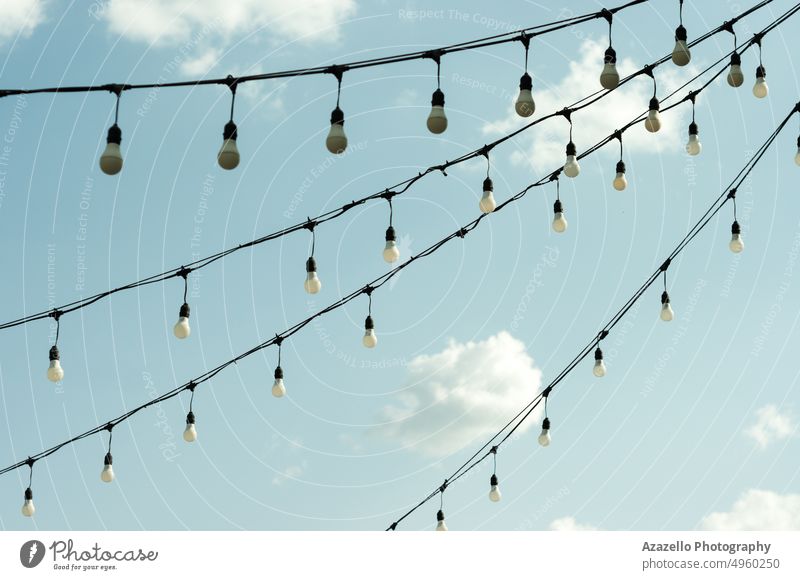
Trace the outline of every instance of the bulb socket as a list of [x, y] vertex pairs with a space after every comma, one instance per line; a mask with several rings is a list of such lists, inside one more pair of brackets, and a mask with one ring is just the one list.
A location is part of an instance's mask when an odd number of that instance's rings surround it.
[[604, 64], [616, 64], [616, 52], [610, 45], [606, 50], [604, 56]]
[[316, 272], [317, 269], [316, 262], [313, 256], [307, 259], [306, 264], [306, 269], [307, 273]]
[[695, 122], [691, 122], [689, 126], [689, 130], [688, 131], [689, 135], [698, 135], [698, 126]]
[[649, 106], [649, 110], [652, 111], [659, 111], [660, 109], [660, 105], [659, 101], [656, 97], [652, 97], [650, 101]]
[[189, 303], [184, 303], [180, 308], [179, 313], [179, 317], [182, 317], [189, 318], [190, 314], [190, 308], [188, 304]]
[[797, 143], [798, 149], [800, 149], [800, 136], [798, 136]]
[[600, 361], [603, 360], [603, 353], [600, 347], [597, 347], [596, 351], [595, 349], [594, 357], [596, 361]]
[[492, 192], [493, 190], [493, 183], [491, 179], [487, 177], [484, 181], [483, 184], [483, 191], [486, 192]]
[[675, 35], [675, 40], [678, 41], [687, 41], [687, 32], [684, 26], [682, 25], [678, 25], [680, 26], [676, 28]]
[[229, 121], [224, 127], [223, 134], [223, 140], [231, 140], [236, 141], [238, 134], [237, 126], [233, 121]]
[[29, 486], [25, 491], [24, 493], [24, 497], [26, 501], [31, 501], [33, 498], [32, 490]]
[[759, 65], [756, 69], [756, 73], [755, 73], [757, 78], [765, 78], [766, 74], [766, 70], [764, 66], [763, 65]]
[[344, 125], [344, 114], [342, 110], [337, 106], [331, 113], [331, 125], [335, 124]]
[[195, 417], [194, 413], [190, 411], [187, 415], [186, 421], [187, 425], [191, 425], [195, 424]]
[[667, 291], [663, 291], [661, 297], [661, 301], [662, 305], [664, 304], [668, 304], [670, 303], [670, 299]]
[[732, 65], [741, 65], [741, 57], [738, 52], [734, 51], [731, 56], [730, 63]]
[[274, 372], [274, 376], [275, 380], [283, 379], [284, 375], [281, 367], [277, 366]]
[[104, 461], [104, 465], [109, 466], [113, 464], [113, 459], [112, 455], [109, 451], [105, 456]]
[[443, 510], [439, 510], [437, 513], [437, 521], [440, 522], [444, 521], [445, 518]]
[[559, 198], [557, 199], [554, 204], [554, 213], [563, 213], [563, 208], [562, 203]]
[[374, 330], [374, 322], [371, 316], [372, 315], [368, 315], [365, 320], [365, 330]]
[[395, 229], [391, 226], [389, 226], [386, 231], [385, 237], [385, 241], [389, 242], [392, 241], [396, 241], [396, 236]]
[[493, 474], [490, 479], [490, 485], [493, 486], [497, 486], [498, 484], [498, 479], [496, 475], [497, 474]]
[[621, 160], [617, 162], [616, 167], [616, 172], [624, 174], [626, 172], [626, 168], [625, 163]]
[[122, 137], [122, 133], [120, 128], [116, 123], [109, 128], [107, 136], [107, 143], [111, 144], [112, 143], [119, 145], [121, 142]]
[[551, 426], [551, 424], [549, 418], [546, 417], [543, 421], [542, 425], [542, 429], [545, 430], [549, 430]]
[[571, 141], [567, 144], [566, 149], [566, 155], [570, 155], [574, 156], [577, 154], [577, 150], [575, 144]]
[[49, 360], [51, 361], [55, 361], [60, 359], [60, 355], [58, 347], [54, 345], [50, 348], [49, 353]]
[[520, 90], [532, 90], [532, 77], [526, 72], [521, 76], [519, 86]]
[[738, 221], [734, 221], [731, 227], [731, 231], [732, 235], [741, 234], [741, 229], [739, 224]]
[[443, 107], [445, 104], [445, 98], [444, 94], [440, 89], [436, 89], [433, 93], [431, 102], [432, 106], [438, 106]]

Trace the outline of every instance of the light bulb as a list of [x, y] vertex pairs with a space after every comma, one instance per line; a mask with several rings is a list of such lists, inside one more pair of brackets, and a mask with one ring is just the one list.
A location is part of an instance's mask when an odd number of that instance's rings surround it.
[[661, 122], [659, 112], [660, 105], [658, 99], [654, 96], [650, 101], [648, 114], [645, 120], [645, 126], [646, 130], [652, 133], [658, 132], [661, 127]]
[[627, 181], [625, 175], [625, 170], [626, 170], [624, 162], [620, 160], [616, 166], [616, 175], [613, 181], [613, 187], [618, 191], [622, 191], [626, 189], [627, 185]]
[[800, 166], [800, 137], [798, 137], [797, 144], [797, 151], [794, 159], [796, 164], [796, 165]]
[[492, 474], [490, 481], [490, 487], [489, 499], [493, 502], [498, 502], [502, 499], [502, 495], [499, 488], [498, 481], [496, 474]]
[[321, 281], [318, 276], [316, 270], [316, 263], [314, 257], [309, 257], [306, 263], [307, 278], [304, 283], [305, 291], [310, 294], [317, 294], [321, 289]]
[[344, 131], [344, 114], [338, 106], [331, 112], [331, 124], [329, 133], [326, 139], [326, 146], [329, 152], [336, 154], [340, 154], [344, 152], [347, 147], [347, 138]]
[[734, 221], [731, 228], [732, 236], [731, 240], [729, 244], [729, 249], [734, 253], [741, 253], [744, 248], [744, 244], [743, 240], [741, 236], [741, 229], [738, 223], [738, 221]]
[[753, 93], [755, 97], [759, 98], [763, 98], [767, 97], [768, 93], [768, 86], [765, 79], [766, 73], [764, 65], [759, 65], [756, 70], [756, 79], [755, 83], [753, 87]]
[[385, 239], [386, 243], [383, 252], [383, 259], [388, 263], [393, 263], [398, 260], [400, 256], [400, 252], [396, 242], [396, 234], [393, 227], [389, 226], [386, 231]]
[[22, 515], [28, 517], [32, 517], [36, 510], [33, 500], [33, 496], [31, 488], [26, 488], [24, 495], [24, 503], [21, 509]]
[[231, 170], [238, 166], [240, 159], [236, 141], [237, 139], [237, 126], [232, 120], [225, 124], [223, 135], [223, 143], [218, 153], [218, 163], [222, 169]]
[[542, 430], [538, 438], [538, 442], [542, 447], [546, 447], [550, 445], [551, 441], [551, 437], [549, 432], [550, 428], [550, 422], [549, 418], [545, 418], [542, 425]]
[[660, 313], [660, 320], [667, 322], [672, 321], [674, 317], [674, 312], [670, 304], [669, 294], [664, 290], [661, 297], [661, 301], [662, 305]]
[[521, 77], [519, 86], [520, 90], [519, 95], [515, 103], [515, 109], [518, 115], [522, 117], [529, 117], [535, 112], [535, 103], [532, 94], [532, 77], [526, 72]]
[[179, 318], [173, 328], [174, 335], [179, 339], [185, 339], [190, 335], [191, 329], [189, 324], [190, 308], [187, 302], [181, 306], [179, 313]]
[[701, 143], [699, 139], [698, 131], [698, 127], [696, 123], [692, 122], [689, 126], [689, 134], [688, 141], [686, 145], [686, 150], [689, 155], [694, 156], [700, 154], [702, 147]]
[[741, 69], [741, 58], [737, 51], [731, 55], [731, 63], [729, 72], [727, 76], [727, 82], [732, 87], [738, 87], [742, 85], [744, 81], [744, 76]]
[[275, 370], [274, 375], [275, 380], [272, 389], [272, 395], [278, 398], [282, 397], [286, 394], [286, 390], [283, 379], [284, 375], [282, 369], [279, 365]]
[[363, 337], [362, 342], [363, 346], [367, 348], [374, 348], [377, 344], [378, 340], [374, 330], [374, 323], [372, 317], [368, 316], [365, 321], [365, 333]]
[[440, 532], [444, 532], [448, 531], [445, 521], [443, 510], [439, 510], [437, 514], [437, 525], [435, 531]]
[[600, 82], [603, 88], [610, 90], [616, 88], [619, 83], [619, 75], [616, 68], [616, 51], [611, 47], [605, 50], [604, 61], [604, 67], [600, 76]]
[[602, 350], [598, 347], [595, 352], [594, 356], [595, 358], [595, 362], [593, 368], [593, 372], [594, 376], [600, 378], [606, 376], [606, 367], [604, 363]]
[[485, 214], [493, 212], [497, 205], [493, 195], [493, 183], [491, 179], [487, 177], [483, 183], [483, 194], [479, 204], [480, 210]]
[[58, 382], [62, 380], [65, 375], [60, 363], [60, 354], [57, 346], [51, 346], [49, 353], [49, 359], [50, 361], [47, 373], [47, 378], [53, 382]]
[[111, 453], [110, 452], [105, 455], [104, 466], [102, 471], [100, 477], [103, 482], [109, 483], [113, 481], [115, 477], [112, 464], [113, 462]]
[[673, 63], [679, 66], [685, 66], [690, 62], [691, 54], [687, 44], [687, 30], [681, 25], [675, 30], [675, 37], [676, 43], [672, 55], [672, 59]]
[[123, 159], [120, 148], [121, 138], [121, 130], [116, 123], [109, 128], [107, 138], [107, 145], [100, 158], [99, 163], [101, 170], [108, 175], [115, 175], [120, 172], [123, 165]]
[[568, 226], [568, 223], [564, 216], [563, 209], [562, 205], [560, 200], [556, 200], [554, 204], [554, 218], [552, 224], [552, 228], [555, 232], [560, 233], [565, 232]]
[[445, 99], [444, 94], [439, 88], [433, 93], [431, 102], [432, 106], [430, 113], [427, 119], [427, 127], [429, 131], [435, 134], [441, 134], [447, 129], [448, 123], [444, 109]]
[[189, 442], [193, 442], [197, 440], [197, 434], [195, 422], [195, 415], [191, 410], [187, 415], [186, 421], [186, 425], [185, 429], [183, 433], [183, 437], [184, 441]]
[[577, 158], [576, 145], [571, 141], [567, 144], [566, 151], [566, 161], [563, 168], [565, 176], [572, 178], [576, 177], [580, 172], [580, 167]]

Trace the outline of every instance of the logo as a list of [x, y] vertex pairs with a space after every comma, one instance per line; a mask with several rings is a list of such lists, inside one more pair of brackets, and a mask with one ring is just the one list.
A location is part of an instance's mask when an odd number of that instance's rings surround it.
[[30, 540], [23, 544], [20, 550], [20, 560], [22, 565], [27, 568], [33, 568], [41, 563], [45, 555], [46, 550], [44, 544], [37, 540]]

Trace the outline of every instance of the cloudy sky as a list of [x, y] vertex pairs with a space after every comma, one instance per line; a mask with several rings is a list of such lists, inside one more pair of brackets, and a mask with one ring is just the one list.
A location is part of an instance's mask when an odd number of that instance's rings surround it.
[[[23, 469], [0, 478], [0, 529], [381, 529], [427, 494], [553, 378], [655, 268], [797, 101], [796, 37], [777, 30], [762, 43], [771, 95], [759, 101], [750, 92], [758, 54], [744, 55], [745, 87], [714, 83], [696, 102], [703, 154], [688, 158], [683, 147], [692, 110], [685, 105], [666, 114], [656, 136], [636, 126], [624, 138], [629, 187], [621, 193], [611, 187], [618, 150], [616, 143], [582, 161], [582, 175], [560, 187], [570, 228], [561, 236], [550, 231], [555, 187], [540, 188], [376, 291], [371, 304], [380, 344], [372, 352], [361, 347], [366, 297], [316, 321], [282, 346], [287, 397], [275, 400], [270, 393], [277, 352], [270, 348], [220, 374], [195, 392], [198, 442], [189, 446], [181, 438], [189, 398], [179, 397], [142, 413], [114, 430], [114, 485], [99, 482], [107, 436], [91, 437], [36, 464], [32, 483], [38, 512], [32, 520], [19, 515], [28, 475]], [[0, 290], [5, 321], [58, 305], [209, 255], [372, 193], [523, 126], [512, 108], [525, 56], [517, 43], [443, 57], [441, 75], [450, 127], [439, 137], [424, 128], [437, 75], [432, 61], [419, 61], [345, 73], [341, 97], [351, 149], [334, 160], [323, 146], [337, 86], [329, 75], [243, 85], [235, 105], [242, 164], [228, 173], [215, 164], [231, 96], [224, 86], [125, 92], [119, 105], [125, 167], [117, 177], [102, 175], [96, 162], [113, 119], [114, 99], [106, 93], [0, 99], [0, 213], [5, 275]], [[732, 214], [728, 206], [669, 270], [668, 284], [676, 319], [667, 325], [658, 319], [660, 288], [653, 287], [604, 342], [608, 375], [597, 380], [588, 359], [565, 380], [549, 402], [553, 444], [544, 450], [535, 442], [542, 416], [537, 412], [496, 456], [503, 502], [488, 502], [490, 464], [484, 464], [446, 491], [444, 502], [450, 529], [559, 530], [692, 529], [800, 529], [798, 320], [800, 301], [795, 274], [799, 249], [795, 118], [737, 195], [746, 251], [736, 256], [727, 249]], [[389, 206], [382, 202], [362, 206], [317, 230], [315, 255], [324, 290], [311, 298], [302, 288], [311, 237], [304, 231], [235, 255], [189, 277], [192, 337], [180, 342], [171, 335], [184, 290], [179, 279], [125, 293], [62, 318], [59, 345], [66, 378], [57, 386], [44, 378], [55, 328], [47, 320], [0, 332], [1, 464], [8, 465], [133, 408], [270, 337], [387, 271], [381, 256]], [[0, 88], [182, 80], [324, 65], [433, 47], [500, 33], [598, 9], [598, 3], [576, 0], [560, 11], [536, 2], [305, 0], [98, 1], [24, 0], [5, 8], [0, 40]], [[485, 160], [428, 176], [393, 204], [401, 255], [410, 257], [477, 216]], [[607, 27], [596, 21], [533, 40], [529, 57], [538, 117], [598, 91]], [[562, 164], [569, 126], [557, 117], [492, 151], [495, 196], [502, 201]], [[632, 71], [672, 50], [676, 2], [639, 6], [615, 17], [614, 40], [622, 73]], [[642, 77], [573, 118], [575, 143], [581, 151], [646, 109], [653, 82]], [[721, 35], [695, 49], [689, 67], [661, 66], [655, 73], [660, 93], [672, 91], [731, 48], [731, 36]], [[684, 22], [692, 39], [735, 15], [738, 4], [687, 2]], [[736, 26], [742, 40], [793, 4], [780, 0]], [[433, 529], [438, 500], [404, 521], [404, 529]]]

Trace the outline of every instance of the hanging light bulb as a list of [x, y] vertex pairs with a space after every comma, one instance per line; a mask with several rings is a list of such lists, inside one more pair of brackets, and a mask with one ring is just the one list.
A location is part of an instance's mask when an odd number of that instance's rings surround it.
[[756, 70], [756, 79], [755, 83], [753, 87], [753, 93], [755, 97], [760, 98], [765, 98], [768, 94], [768, 86], [765, 79], [766, 75], [765, 67], [763, 65], [759, 65]]
[[622, 191], [626, 189], [627, 185], [627, 181], [625, 175], [626, 168], [624, 163], [621, 159], [616, 166], [616, 175], [613, 181], [613, 187], [618, 191]]
[[227, 170], [231, 170], [237, 167], [240, 161], [240, 155], [237, 146], [237, 139], [238, 133], [236, 124], [232, 120], [225, 124], [223, 135], [223, 143], [218, 153], [218, 163], [220, 167]]
[[572, 178], [576, 177], [580, 172], [580, 167], [577, 158], [576, 146], [571, 140], [566, 147], [566, 161], [563, 169], [565, 176]]
[[689, 126], [688, 133], [688, 140], [685, 148], [687, 153], [692, 156], [700, 154], [702, 147], [698, 133], [698, 125], [693, 121]]
[[738, 52], [734, 51], [731, 56], [729, 72], [727, 76], [727, 81], [730, 86], [735, 88], [741, 86], [744, 81], [744, 76], [741, 69], [741, 58]]
[[32, 491], [29, 486], [24, 493], [24, 503], [21, 509], [22, 516], [31, 517], [35, 514], [36, 509], [33, 500], [33, 496]]
[[109, 483], [113, 481], [115, 477], [112, 464], [113, 460], [112, 456], [110, 452], [105, 455], [104, 462], [104, 466], [102, 471], [100, 477], [103, 482]]
[[331, 113], [330, 129], [326, 141], [326, 146], [329, 152], [333, 154], [340, 154], [344, 152], [347, 147], [347, 137], [344, 131], [344, 112], [337, 106]]
[[550, 428], [550, 420], [546, 417], [543, 421], [542, 426], [542, 430], [538, 438], [538, 442], [542, 447], [546, 447], [550, 445], [551, 441], [551, 437], [549, 432]]
[[604, 61], [604, 67], [600, 76], [600, 82], [603, 88], [610, 90], [615, 89], [619, 83], [619, 75], [616, 68], [616, 51], [610, 46], [605, 50]]
[[431, 102], [432, 106], [430, 113], [427, 119], [427, 127], [430, 132], [436, 134], [441, 134], [447, 129], [448, 121], [444, 110], [445, 98], [444, 94], [438, 87], [433, 93]]
[[393, 227], [389, 226], [386, 231], [385, 239], [386, 243], [383, 253], [383, 259], [388, 263], [393, 263], [398, 260], [400, 256], [400, 252], [396, 242], [396, 234]]
[[502, 499], [502, 495], [499, 488], [497, 474], [493, 474], [490, 479], [490, 487], [489, 499], [493, 502], [498, 502]]
[[744, 244], [743, 240], [741, 236], [741, 230], [738, 221], [734, 221], [731, 227], [731, 231], [732, 235], [731, 240], [729, 244], [729, 249], [734, 253], [741, 253], [744, 248]]
[[50, 348], [49, 355], [49, 359], [50, 361], [47, 373], [47, 378], [53, 382], [58, 382], [62, 380], [65, 375], [60, 363], [60, 355], [58, 347], [54, 345]]
[[645, 123], [646, 130], [652, 133], [658, 132], [661, 127], [661, 122], [659, 114], [660, 105], [659, 100], [654, 96], [650, 101], [648, 114]]
[[675, 30], [675, 37], [676, 43], [672, 55], [672, 59], [673, 63], [679, 66], [685, 66], [690, 62], [691, 56], [690, 50], [687, 44], [687, 30], [681, 25]]
[[317, 274], [316, 262], [313, 256], [308, 258], [306, 265], [307, 277], [304, 283], [305, 291], [310, 294], [317, 294], [321, 289], [321, 282]]
[[606, 367], [604, 363], [603, 357], [603, 353], [600, 347], [598, 346], [595, 351], [594, 355], [595, 361], [593, 368], [593, 372], [594, 376], [600, 378], [606, 376]]
[[374, 330], [374, 323], [371, 315], [368, 315], [365, 321], [365, 333], [363, 337], [362, 342], [363, 346], [367, 348], [374, 348], [377, 344], [378, 340]]
[[670, 299], [667, 291], [666, 290], [662, 292], [661, 301], [662, 307], [661, 305], [660, 318], [661, 320], [667, 322], [672, 321], [674, 317], [674, 312], [670, 304]]
[[272, 387], [272, 395], [278, 398], [282, 397], [286, 394], [286, 390], [283, 379], [284, 377], [282, 369], [280, 366], [277, 366], [274, 373], [274, 383]]
[[485, 214], [491, 213], [495, 210], [497, 205], [493, 195], [493, 182], [488, 176], [483, 183], [483, 194], [479, 204], [480, 210]]
[[440, 532], [444, 532], [449, 531], [445, 523], [445, 518], [443, 510], [440, 509], [437, 513], [437, 525], [435, 531]]
[[517, 99], [515, 103], [515, 109], [518, 115], [526, 118], [531, 116], [535, 110], [535, 103], [532, 94], [532, 77], [526, 72], [521, 77], [519, 85], [520, 91]]
[[565, 232], [568, 226], [568, 222], [565, 218], [561, 201], [557, 199], [554, 204], [554, 218], [552, 224], [552, 228], [555, 232], [560, 233]]
[[187, 415], [186, 421], [186, 425], [185, 429], [183, 433], [183, 437], [184, 441], [189, 442], [193, 442], [197, 440], [197, 434], [195, 422], [195, 415], [191, 410]]
[[795, 157], [795, 161], [796, 165], [800, 166], [800, 137], [798, 137], [797, 144], [797, 151]]
[[191, 329], [189, 324], [190, 308], [188, 303], [184, 303], [180, 308], [179, 314], [179, 318], [173, 328], [174, 335], [179, 339], [185, 339], [190, 335]]
[[99, 163], [101, 170], [108, 175], [116, 175], [122, 169], [123, 163], [120, 146], [121, 142], [121, 129], [116, 123], [109, 128], [107, 136], [107, 145], [100, 158]]

